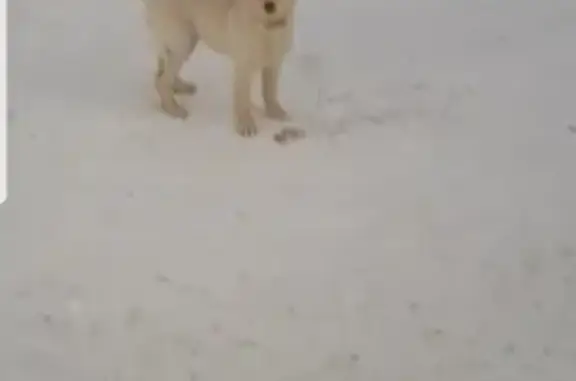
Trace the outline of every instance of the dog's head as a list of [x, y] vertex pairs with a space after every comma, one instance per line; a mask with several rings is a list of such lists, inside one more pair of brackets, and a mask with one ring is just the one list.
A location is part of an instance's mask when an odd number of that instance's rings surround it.
[[263, 22], [265, 26], [272, 28], [276, 28], [285, 26], [288, 19], [292, 14], [295, 6], [296, 0], [238, 0], [248, 3], [251, 13]]

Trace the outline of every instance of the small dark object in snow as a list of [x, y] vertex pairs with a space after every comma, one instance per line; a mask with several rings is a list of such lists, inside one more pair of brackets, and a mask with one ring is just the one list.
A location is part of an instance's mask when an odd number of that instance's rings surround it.
[[136, 307], [131, 307], [126, 316], [125, 321], [126, 326], [130, 326], [131, 327], [139, 325], [139, 324], [143, 319], [143, 312], [140, 308]]
[[444, 336], [445, 338], [445, 332], [443, 329], [437, 328], [426, 328], [424, 331], [423, 335], [425, 340], [430, 343], [435, 342], [438, 340], [441, 340]]
[[305, 131], [297, 128], [291, 127], [285, 127], [279, 132], [274, 135], [274, 140], [279, 144], [283, 145], [291, 142], [297, 140], [301, 139], [305, 137]]
[[355, 363], [359, 362], [360, 358], [360, 356], [356, 353], [352, 353], [350, 356], [350, 358], [351, 362]]
[[568, 125], [568, 130], [573, 133], [576, 134], [576, 125]]
[[42, 319], [45, 324], [52, 324], [53, 320], [51, 315], [46, 313], [45, 312], [42, 316]]
[[214, 334], [220, 334], [222, 332], [222, 328], [221, 324], [217, 322], [213, 322], [211, 326], [211, 329]]
[[513, 355], [515, 353], [516, 349], [516, 347], [514, 343], [508, 343], [504, 348], [503, 350], [505, 354], [509, 355]]
[[162, 283], [170, 283], [170, 279], [166, 276], [162, 274], [157, 274], [156, 278], [157, 282]]
[[543, 307], [543, 303], [540, 301], [537, 300], [532, 302], [532, 307], [537, 311], [541, 311]]
[[420, 304], [415, 302], [411, 302], [413, 303], [410, 303], [409, 308], [411, 312], [411, 313], [415, 314], [419, 312], [420, 308]]

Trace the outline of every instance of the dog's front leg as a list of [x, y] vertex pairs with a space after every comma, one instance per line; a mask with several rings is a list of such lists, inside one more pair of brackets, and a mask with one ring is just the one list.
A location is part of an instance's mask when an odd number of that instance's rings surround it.
[[247, 65], [237, 63], [235, 64], [234, 75], [233, 98], [234, 108], [235, 126], [238, 134], [245, 137], [254, 136], [257, 132], [257, 128], [251, 110], [251, 98], [250, 100], [252, 79], [254, 71], [253, 68]]
[[276, 65], [263, 68], [262, 73], [262, 92], [265, 108], [265, 112], [267, 116], [274, 119], [285, 120], [288, 116], [286, 112], [280, 104], [278, 97], [278, 87], [280, 75], [280, 65]]

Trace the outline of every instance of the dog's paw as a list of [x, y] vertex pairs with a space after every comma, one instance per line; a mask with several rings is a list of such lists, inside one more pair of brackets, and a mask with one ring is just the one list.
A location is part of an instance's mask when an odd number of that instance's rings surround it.
[[167, 114], [175, 118], [180, 119], [186, 119], [188, 116], [188, 111], [181, 106], [175, 102], [168, 102], [170, 103], [163, 102], [161, 105], [162, 110]]
[[240, 136], [245, 137], [251, 137], [256, 135], [258, 131], [257, 132], [257, 127], [255, 122], [252, 117], [245, 117], [243, 118], [239, 118], [236, 123], [236, 131]]
[[284, 121], [288, 120], [289, 118], [288, 113], [278, 104], [270, 104], [265, 107], [265, 113], [268, 118]]
[[174, 85], [172, 90], [176, 93], [184, 94], [188, 94], [191, 95], [196, 93], [197, 91], [197, 87], [195, 83], [182, 80], [177, 80]]

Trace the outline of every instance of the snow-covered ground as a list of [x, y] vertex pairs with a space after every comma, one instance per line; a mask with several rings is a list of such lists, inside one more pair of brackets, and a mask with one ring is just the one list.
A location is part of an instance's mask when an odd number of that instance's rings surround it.
[[271, 139], [280, 126], [268, 125], [256, 139], [239, 139], [230, 126], [229, 64], [202, 46], [185, 68], [185, 77], [198, 82], [199, 94], [183, 101], [191, 115], [187, 121], [173, 121], [159, 112], [151, 80], [154, 63], [139, 0], [9, 0], [9, 199], [0, 209], [0, 381], [341, 381], [572, 381], [576, 379], [576, 2], [572, 0], [299, 0], [296, 47], [285, 68], [282, 97], [308, 138], [282, 147]]

